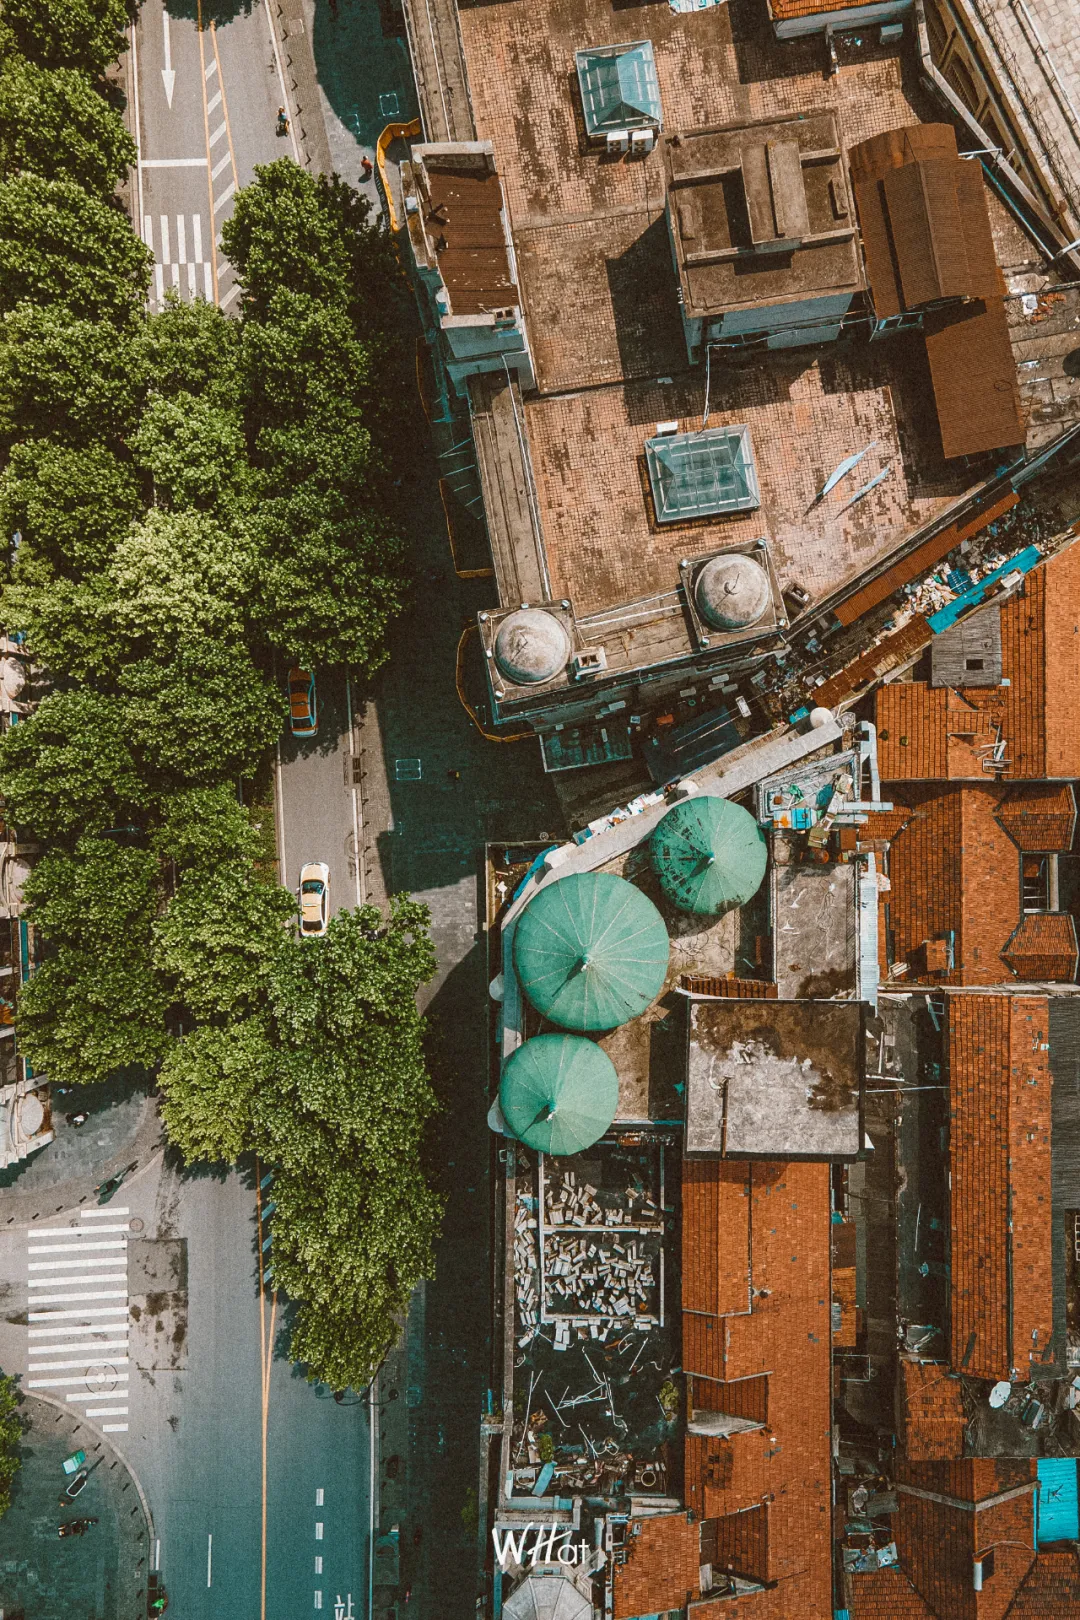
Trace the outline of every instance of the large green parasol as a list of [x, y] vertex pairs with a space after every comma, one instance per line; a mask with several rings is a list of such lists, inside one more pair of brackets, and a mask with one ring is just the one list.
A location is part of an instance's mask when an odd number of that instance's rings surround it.
[[567, 876], [540, 889], [517, 922], [513, 950], [514, 966], [523, 991], [535, 1008], [555, 1023], [572, 1030], [607, 1030], [640, 1016], [660, 992], [667, 972], [669, 944], [664, 922], [653, 903], [632, 884], [614, 874], [588, 873]]
[[579, 1152], [593, 1144], [610, 1127], [618, 1104], [618, 1078], [613, 1064], [603, 1049], [581, 1035], [545, 1034], [527, 1041], [513, 1053], [504, 1066], [500, 1086], [500, 1102], [504, 1116], [513, 1133], [533, 1150], [562, 1155]]
[[656, 826], [651, 838], [651, 858], [663, 890], [672, 903], [684, 911], [706, 915], [717, 915], [747, 902], [756, 893], [765, 874], [767, 853], [764, 837], [752, 814], [723, 797], [705, 795], [688, 798], [675, 804]]

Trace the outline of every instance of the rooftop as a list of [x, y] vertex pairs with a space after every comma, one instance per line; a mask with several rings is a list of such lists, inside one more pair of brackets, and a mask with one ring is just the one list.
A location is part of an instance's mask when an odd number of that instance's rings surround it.
[[502, 186], [490, 152], [476, 142], [460, 146], [432, 144], [412, 147], [409, 186], [419, 207], [406, 215], [413, 247], [418, 261], [439, 272], [449, 298], [449, 308], [442, 313], [456, 316], [486, 314], [519, 302], [504, 219]]
[[861, 1098], [864, 1071], [862, 1008], [855, 1002], [722, 999], [694, 1000], [691, 1004], [686, 1099], [686, 1153], [719, 1154], [730, 1157], [856, 1158], [862, 1149]]
[[671, 228], [684, 308], [690, 317], [862, 287], [862, 272], [845, 172], [843, 144], [836, 112], [826, 110], [709, 129], [690, 129], [665, 137], [664, 148]]
[[951, 1266], [950, 1357], [953, 1368], [985, 1378], [1022, 1381], [1054, 1370], [1051, 1199], [1049, 1020], [1045, 997], [950, 994], [946, 1002], [948, 1079], [950, 1086]]

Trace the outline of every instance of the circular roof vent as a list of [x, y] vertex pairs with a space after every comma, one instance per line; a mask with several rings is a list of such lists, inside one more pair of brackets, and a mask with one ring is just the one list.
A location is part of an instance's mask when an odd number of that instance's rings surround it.
[[45, 1115], [41, 1099], [32, 1092], [20, 1098], [18, 1107], [19, 1123], [23, 1136], [29, 1138], [40, 1132], [44, 1122]]
[[551, 680], [564, 669], [569, 659], [571, 648], [569, 635], [560, 621], [550, 613], [539, 609], [520, 609], [507, 617], [499, 627], [494, 645], [495, 662], [505, 678], [517, 684], [538, 684]]
[[703, 619], [715, 629], [729, 631], [745, 629], [760, 621], [771, 601], [771, 588], [769, 578], [764, 568], [750, 557], [731, 554], [714, 558], [704, 565], [697, 577], [694, 588], [696, 605]]

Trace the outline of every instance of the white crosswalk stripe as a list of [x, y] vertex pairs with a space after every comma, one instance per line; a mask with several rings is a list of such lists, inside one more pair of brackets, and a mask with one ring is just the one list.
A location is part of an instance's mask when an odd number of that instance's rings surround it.
[[[69, 1404], [85, 1407], [85, 1416], [120, 1420], [128, 1418], [129, 1318], [126, 1223], [118, 1220], [128, 1209], [115, 1207], [105, 1210], [83, 1211], [78, 1224], [32, 1228], [27, 1234], [27, 1276], [28, 1310], [26, 1388], [56, 1391]], [[166, 247], [170, 239], [169, 216], [161, 216], [160, 242]], [[127, 1433], [126, 1421], [102, 1423], [103, 1432]], [[174, 237], [182, 254], [187, 240], [183, 222], [178, 222]], [[149, 239], [153, 235], [152, 216], [145, 216], [144, 228]], [[192, 243], [201, 243], [201, 233], [192, 232]], [[99, 1287], [107, 1282], [123, 1285], [115, 1288]]]
[[154, 255], [153, 280], [149, 301], [151, 309], [164, 307], [166, 290], [174, 289], [184, 299], [190, 301], [199, 296], [213, 302], [213, 266], [204, 249], [204, 239], [209, 243], [209, 233], [204, 233], [204, 215], [197, 212], [192, 214], [158, 215], [143, 215], [143, 238]]

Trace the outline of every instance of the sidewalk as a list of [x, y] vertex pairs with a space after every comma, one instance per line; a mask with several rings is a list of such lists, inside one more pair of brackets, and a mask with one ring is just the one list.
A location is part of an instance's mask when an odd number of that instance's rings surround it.
[[[166, 1143], [155, 1096], [134, 1083], [117, 1081], [106, 1085], [73, 1088], [65, 1097], [52, 1096], [56, 1139], [25, 1161], [0, 1174], [0, 1194], [4, 1217], [0, 1229], [43, 1219], [96, 1201], [94, 1187], [131, 1164], [142, 1170]], [[79, 1128], [67, 1125], [64, 1114], [88, 1111], [92, 1118]]]
[[[147, 1579], [151, 1565], [153, 1527], [137, 1485], [119, 1453], [91, 1426], [57, 1402], [26, 1394], [20, 1410], [28, 1423], [22, 1447], [23, 1463], [14, 1483], [12, 1507], [0, 1522], [0, 1613], [32, 1620], [73, 1620], [92, 1615], [95, 1620], [134, 1620], [145, 1614]], [[98, 1463], [77, 1501], [62, 1509], [58, 1501], [66, 1483], [61, 1461], [79, 1448], [86, 1452], [86, 1467]], [[58, 1538], [58, 1525], [83, 1516], [97, 1520], [82, 1537]]]

